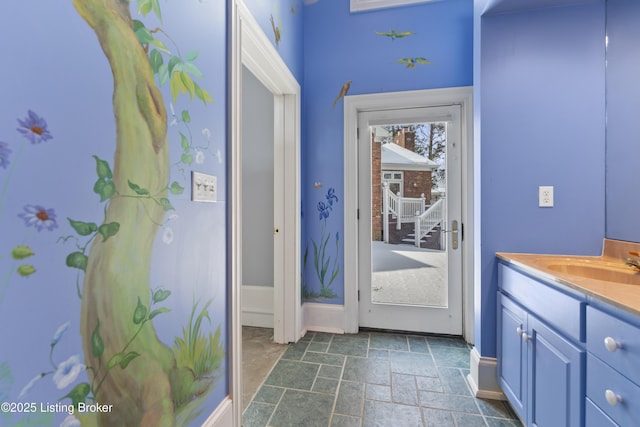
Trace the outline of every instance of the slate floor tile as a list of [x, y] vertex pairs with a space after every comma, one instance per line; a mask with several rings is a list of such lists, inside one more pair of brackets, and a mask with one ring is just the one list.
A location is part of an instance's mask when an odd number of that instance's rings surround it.
[[273, 414], [269, 425], [280, 427], [327, 427], [329, 424], [334, 400], [333, 396], [324, 394], [295, 390], [287, 390]]

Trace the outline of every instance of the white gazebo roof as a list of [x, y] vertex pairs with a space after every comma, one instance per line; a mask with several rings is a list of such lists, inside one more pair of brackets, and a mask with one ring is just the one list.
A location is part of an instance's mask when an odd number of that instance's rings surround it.
[[437, 163], [419, 154], [393, 143], [389, 143], [381, 145], [381, 166], [383, 170], [395, 170], [404, 171], [408, 170], [413, 171], [432, 171], [438, 167]]

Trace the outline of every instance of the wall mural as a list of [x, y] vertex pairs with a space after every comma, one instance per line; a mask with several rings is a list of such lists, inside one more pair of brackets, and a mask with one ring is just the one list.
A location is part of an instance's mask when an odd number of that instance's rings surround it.
[[[0, 133], [0, 218], [3, 238], [0, 244], [0, 279], [1, 335], [5, 344], [18, 334], [21, 342], [2, 346], [0, 353], [0, 426], [52, 425], [69, 426], [199, 425], [226, 394], [225, 373], [225, 262], [224, 207], [194, 206], [189, 201], [190, 171], [195, 166], [212, 169], [224, 175], [223, 155], [225, 135], [213, 135], [207, 126], [197, 133], [192, 115], [200, 125], [209, 116], [214, 99], [205, 87], [213, 85], [199, 66], [200, 52], [178, 44], [163, 24], [172, 18], [158, 0], [71, 0], [76, 13], [98, 38], [94, 48], [103, 54], [111, 74], [113, 145], [82, 159], [62, 150], [72, 142], [58, 137], [70, 123], [52, 122], [36, 105], [51, 102], [31, 96], [32, 110], [14, 112], [15, 133]], [[80, 204], [66, 201], [66, 187], [42, 185], [42, 192], [32, 182], [54, 180], [55, 167], [71, 170], [78, 168], [94, 172], [80, 181], [93, 197]], [[219, 224], [203, 223], [203, 231], [219, 231], [206, 237], [214, 243], [189, 241], [188, 235], [201, 234], [179, 222], [180, 215], [217, 217]], [[49, 160], [49, 170], [34, 169], [28, 158], [35, 149], [58, 145], [63, 153]], [[180, 264], [177, 257], [184, 248], [207, 248], [207, 258], [200, 261], [195, 251], [189, 263]], [[194, 5], [173, 5], [173, 11], [192, 8], [185, 15], [203, 12]], [[206, 9], [224, 23], [224, 6]], [[71, 91], [81, 83], [60, 80]], [[224, 130], [224, 117], [215, 118], [215, 126]], [[88, 111], [84, 120], [102, 120]], [[217, 283], [202, 283], [202, 277], [214, 277]], [[59, 194], [59, 203], [51, 205], [51, 194]], [[218, 90], [218, 102], [224, 104], [224, 90]], [[33, 181], [13, 179], [31, 173]], [[221, 270], [212, 275], [208, 263], [212, 264]], [[98, 209], [83, 210], [83, 205], [96, 204]], [[60, 284], [73, 282], [72, 292]], [[4, 104], [1, 111], [6, 114], [12, 107]], [[224, 62], [224, 50], [216, 60]], [[167, 334], [177, 325], [181, 331]], [[69, 320], [50, 323], [64, 316]], [[47, 292], [50, 301], [39, 298]], [[60, 108], [72, 108], [62, 101]], [[167, 259], [158, 261], [157, 252]], [[54, 96], [43, 92], [41, 98]]]

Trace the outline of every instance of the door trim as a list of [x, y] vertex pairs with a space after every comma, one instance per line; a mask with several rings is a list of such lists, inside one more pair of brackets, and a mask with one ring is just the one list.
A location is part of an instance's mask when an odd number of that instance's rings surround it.
[[276, 192], [274, 226], [281, 230], [276, 237], [276, 245], [281, 248], [282, 255], [276, 257], [274, 284], [274, 341], [281, 343], [296, 342], [301, 336], [301, 323], [300, 249], [301, 223], [300, 168], [301, 90], [299, 84], [242, 0], [231, 0], [230, 26], [230, 88], [229, 97], [230, 127], [229, 131], [231, 140], [228, 161], [230, 172], [229, 192], [231, 201], [228, 232], [229, 254], [228, 272], [231, 288], [229, 298], [230, 310], [228, 330], [231, 335], [231, 377], [229, 381], [234, 409], [234, 425], [241, 425], [242, 405], [241, 375], [242, 363], [242, 203], [241, 154], [242, 128], [241, 117], [242, 65], [246, 66], [274, 96], [276, 135], [275, 154], [274, 164], [282, 164], [281, 175], [277, 178], [282, 184], [282, 189]]
[[358, 329], [358, 237], [357, 230], [358, 189], [357, 156], [358, 116], [359, 112], [439, 106], [459, 104], [461, 108], [462, 136], [462, 221], [464, 225], [463, 266], [463, 337], [472, 344], [474, 340], [474, 231], [476, 225], [474, 219], [474, 191], [473, 108], [473, 87], [464, 87], [346, 96], [344, 100], [344, 235], [345, 333], [357, 333]]

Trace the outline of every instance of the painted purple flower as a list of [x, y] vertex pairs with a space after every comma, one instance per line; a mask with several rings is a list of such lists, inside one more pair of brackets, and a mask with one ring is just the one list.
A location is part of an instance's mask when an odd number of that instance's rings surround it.
[[20, 126], [17, 130], [19, 132], [24, 136], [33, 144], [37, 144], [52, 139], [53, 137], [49, 131], [45, 119], [39, 116], [30, 109], [28, 112], [28, 117], [23, 120], [17, 119]]
[[75, 355], [60, 364], [57, 369], [53, 376], [53, 380], [56, 385], [58, 389], [64, 389], [76, 380], [81, 371], [85, 370], [85, 366], [80, 362], [79, 356]]
[[24, 205], [24, 212], [17, 215], [24, 220], [26, 226], [34, 226], [39, 231], [46, 227], [50, 232], [57, 227], [56, 215], [54, 209], [45, 209], [44, 207], [37, 205]]
[[320, 201], [317, 206], [317, 210], [319, 211], [319, 218], [320, 220], [328, 218], [331, 210], [331, 207], [325, 204], [324, 202]]
[[9, 165], [10, 162], [9, 162], [8, 158], [12, 151], [7, 143], [0, 141], [0, 167], [5, 168]]
[[329, 188], [326, 196], [325, 196], [330, 206], [333, 206], [334, 202], [337, 203], [338, 201], [338, 199], [336, 195], [335, 194], [335, 189], [333, 188]]

